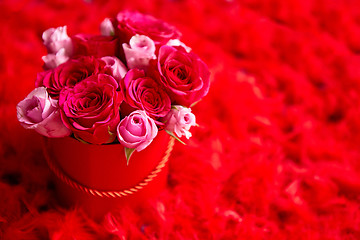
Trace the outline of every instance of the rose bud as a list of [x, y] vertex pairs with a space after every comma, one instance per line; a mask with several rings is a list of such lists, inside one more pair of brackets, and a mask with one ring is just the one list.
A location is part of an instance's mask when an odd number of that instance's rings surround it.
[[52, 98], [57, 99], [59, 98], [60, 91], [65, 88], [72, 88], [77, 83], [83, 80], [92, 75], [100, 73], [106, 72], [105, 68], [105, 62], [99, 59], [95, 59], [94, 57], [90, 57], [86, 56], [81, 58], [76, 59], [72, 59], [54, 69], [49, 70], [38, 74], [35, 82], [35, 86], [38, 87], [42, 86], [46, 87], [48, 92]]
[[61, 137], [69, 136], [71, 132], [63, 123], [60, 117], [59, 109], [57, 107], [57, 101], [50, 98], [45, 88], [44, 87], [40, 87], [34, 89], [24, 100], [18, 103], [17, 108], [17, 117], [20, 123], [24, 128], [29, 129], [33, 129], [39, 133], [45, 136], [54, 138]]
[[101, 58], [105, 63], [106, 64], [104, 68], [105, 69], [109, 69], [112, 75], [115, 79], [119, 80], [123, 78], [127, 72], [127, 68], [126, 67], [118, 58], [110, 56], [106, 56]]
[[122, 95], [117, 92], [118, 84], [116, 80], [112, 76], [105, 74], [96, 74], [98, 75], [93, 75], [76, 84], [73, 88], [66, 88], [60, 93], [59, 104], [61, 111], [61, 116], [64, 123], [73, 132], [75, 137], [89, 143], [96, 144], [101, 144], [113, 142], [116, 137], [116, 128], [120, 120], [119, 109], [122, 99]]
[[106, 18], [101, 22], [100, 27], [100, 31], [103, 36], [113, 36], [115, 31], [115, 29], [114, 29], [112, 21], [108, 18]]
[[170, 111], [171, 107], [171, 102], [169, 97], [166, 92], [158, 82], [151, 77], [145, 75], [144, 70], [135, 69], [131, 69], [126, 75], [120, 82], [120, 84], [124, 97], [124, 101], [132, 107], [136, 109], [141, 109], [145, 111], [149, 116], [155, 119], [163, 117]]
[[123, 46], [124, 51], [128, 67], [131, 69], [133, 68], [146, 69], [149, 64], [150, 59], [156, 59], [155, 52], [156, 48], [154, 43], [149, 37], [142, 35], [134, 35], [130, 40], [129, 44], [124, 43], [122, 46]]
[[192, 112], [191, 114], [191, 109], [178, 105], [174, 105], [176, 106], [172, 106], [172, 108], [165, 118], [164, 117], [165, 126], [165, 130], [176, 134], [179, 138], [183, 136], [185, 136], [188, 140], [192, 135], [189, 130], [192, 126], [196, 126], [196, 120], [195, 116]]
[[92, 56], [100, 58], [106, 56], [113, 56], [117, 53], [118, 49], [118, 40], [116, 37], [110, 36], [93, 35], [87, 34], [78, 34], [74, 36], [73, 35], [72, 39], [74, 47], [74, 56]]
[[148, 116], [145, 111], [140, 110], [136, 110], [122, 120], [119, 124], [117, 128], [117, 133], [119, 142], [125, 147], [131, 149], [135, 149], [136, 151], [140, 151], [146, 148], [153, 140], [157, 135], [158, 129], [153, 119]]
[[159, 72], [161, 76], [161, 81], [164, 87], [167, 91], [172, 101], [172, 103], [189, 107], [201, 99], [208, 93], [210, 82], [209, 78], [210, 74], [206, 65], [198, 56], [191, 52], [189, 53], [182, 47], [173, 47], [165, 45], [160, 48], [157, 66]]
[[123, 11], [119, 12], [116, 18], [118, 23], [117, 29], [120, 39], [123, 39], [122, 43], [128, 43], [131, 37], [137, 34], [147, 36], [154, 41], [155, 45], [162, 45], [167, 43], [171, 39], [178, 39], [181, 35], [179, 31], [173, 26], [161, 20], [157, 19], [152, 16], [130, 11]]
[[42, 57], [46, 69], [52, 69], [65, 62], [69, 59], [72, 54], [72, 50], [73, 48], [71, 38], [67, 34], [67, 27], [65, 26], [63, 27], [53, 28], [47, 29], [49, 30], [44, 31], [42, 37], [45, 45], [48, 51], [48, 55]]

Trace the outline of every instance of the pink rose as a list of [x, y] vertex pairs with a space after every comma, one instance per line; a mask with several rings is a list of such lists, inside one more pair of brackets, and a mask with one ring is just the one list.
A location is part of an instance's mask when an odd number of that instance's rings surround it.
[[49, 54], [45, 56], [42, 57], [43, 62], [44, 60], [45, 69], [53, 69], [69, 60], [69, 56], [67, 55], [66, 54], [65, 49], [61, 48], [56, 54]]
[[170, 25], [163, 21], [155, 18], [149, 15], [142, 14], [138, 12], [124, 11], [118, 13], [117, 17], [118, 25], [118, 29], [119, 35], [123, 43], [129, 42], [130, 38], [136, 34], [148, 36], [150, 38], [154, 41], [156, 45], [162, 44], [166, 44], [170, 39], [175, 39], [180, 38], [181, 34], [175, 27]]
[[70, 60], [54, 69], [45, 72], [39, 73], [35, 82], [35, 86], [38, 87], [42, 86], [46, 87], [48, 92], [52, 98], [57, 99], [59, 98], [59, 95], [62, 89], [69, 87], [73, 87], [75, 84], [92, 75], [94, 75], [104, 71], [105, 62], [99, 60], [92, 57], [82, 57], [84, 58], [74, 59]]
[[140, 109], [144, 110], [147, 114], [155, 119], [165, 116], [170, 110], [171, 106], [171, 102], [169, 97], [165, 91], [157, 81], [150, 77], [145, 75], [144, 70], [135, 69], [131, 69], [126, 75], [120, 82], [120, 83], [124, 98], [124, 101], [132, 107], [136, 109]]
[[127, 72], [127, 68], [125, 66], [118, 58], [110, 56], [106, 56], [101, 58], [105, 63], [105, 65], [104, 69], [106, 69], [110, 70], [111, 74], [115, 79], [119, 80], [123, 78]]
[[100, 27], [100, 31], [103, 36], [113, 36], [115, 32], [115, 30], [113, 26], [113, 24], [111, 20], [112, 19], [106, 18], [101, 22]]
[[42, 37], [45, 45], [48, 51], [48, 55], [42, 57], [46, 69], [52, 69], [69, 60], [69, 59], [72, 54], [72, 50], [73, 48], [71, 38], [67, 34], [67, 27], [66, 26], [62, 27], [54, 28], [47, 29], [49, 30], [44, 31]]
[[189, 131], [190, 127], [196, 125], [196, 120], [195, 116], [192, 112], [191, 114], [191, 109], [179, 105], [175, 105], [164, 119], [165, 125], [166, 123], [165, 130], [166, 130], [172, 133], [175, 133], [179, 138], [183, 136], [184, 135], [188, 140], [192, 135]]
[[68, 56], [71, 54], [72, 50], [72, 44], [71, 39], [67, 34], [67, 26], [62, 26], [64, 27], [53, 28], [47, 29], [47, 30], [43, 32], [42, 36], [44, 44], [46, 47], [49, 53], [57, 53], [60, 49], [64, 49]]
[[156, 59], [155, 52], [156, 48], [154, 43], [149, 37], [142, 35], [134, 35], [130, 40], [129, 44], [124, 43], [122, 46], [124, 51], [128, 67], [131, 69], [132, 68], [146, 69], [149, 64], [150, 59]]
[[60, 93], [59, 104], [61, 111], [61, 116], [64, 123], [74, 133], [75, 137], [94, 144], [101, 144], [113, 142], [116, 137], [116, 127], [120, 120], [119, 109], [122, 99], [122, 95], [117, 92], [118, 84], [116, 80], [111, 76], [104, 74], [97, 74], [89, 77], [78, 83], [72, 88], [65, 89]]
[[115, 56], [118, 51], [119, 46], [117, 38], [112, 36], [91, 35], [87, 34], [78, 34], [72, 37], [74, 47], [74, 56], [93, 56], [98, 57], [111, 56]]
[[20, 123], [24, 128], [29, 129], [33, 129], [44, 136], [56, 138], [57, 137], [64, 137], [70, 135], [71, 131], [65, 127], [60, 117], [59, 109], [57, 107], [57, 101], [51, 99], [48, 94], [44, 87], [40, 87], [34, 89], [24, 100], [18, 103], [17, 108], [17, 117]]
[[153, 140], [156, 136], [158, 132], [157, 127], [153, 119], [148, 116], [144, 111], [138, 110], [133, 112], [122, 120], [121, 121], [117, 128], [117, 133], [119, 142], [126, 148], [136, 149], [136, 151], [140, 151], [146, 148]]
[[189, 53], [182, 47], [173, 47], [165, 45], [160, 48], [157, 66], [161, 76], [161, 81], [168, 93], [171, 99], [173, 104], [177, 104], [189, 107], [192, 104], [198, 101], [208, 93], [210, 82], [209, 78], [210, 74], [206, 65], [198, 56], [191, 52]]

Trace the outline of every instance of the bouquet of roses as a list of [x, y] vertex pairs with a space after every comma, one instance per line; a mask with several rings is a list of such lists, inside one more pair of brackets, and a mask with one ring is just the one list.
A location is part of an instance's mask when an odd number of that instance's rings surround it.
[[136, 12], [124, 11], [117, 14], [116, 18], [107, 18], [100, 25], [101, 35], [77, 34], [69, 38], [66, 26], [46, 30], [42, 37], [49, 54], [43, 57], [44, 71], [38, 74], [35, 83], [36, 88], [22, 101], [17, 106], [17, 117], [22, 126], [28, 129], [33, 129], [44, 136], [53, 138], [71, 136], [85, 143], [98, 144], [120, 143], [124, 148], [128, 160], [133, 152], [145, 149], [157, 135], [159, 130], [164, 130], [179, 141], [182, 136], [191, 137], [190, 127], [196, 125], [195, 117], [190, 108], [208, 93], [210, 73], [205, 63], [184, 44], [180, 40], [181, 34], [176, 28], [154, 17]]

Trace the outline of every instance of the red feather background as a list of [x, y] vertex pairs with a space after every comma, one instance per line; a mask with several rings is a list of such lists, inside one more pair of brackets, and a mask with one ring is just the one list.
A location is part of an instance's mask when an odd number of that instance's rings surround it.
[[[0, 4], [0, 220], [0, 239], [51, 239], [56, 240], [81, 239], [360, 239], [360, 10], [358, 1], [294, 0], [290, 1], [260, 0], [227, 1], [223, 0], [153, 0], [111, 1], [49, 0], [45, 1], [3, 0]], [[177, 143], [171, 157], [167, 188], [156, 198], [137, 208], [125, 207], [109, 214], [99, 223], [91, 219], [80, 209], [62, 209], [54, 196], [54, 187], [42, 153], [40, 137], [37, 133], [22, 128], [17, 121], [15, 105], [33, 89], [36, 73], [42, 70], [42, 56], [47, 54], [40, 35], [48, 28], [68, 25], [69, 36], [78, 33], [99, 33], [98, 26], [102, 20], [124, 9], [133, 9], [156, 16], [178, 27], [183, 34], [183, 42], [189, 45], [207, 63], [212, 74], [212, 84], [209, 95], [193, 109], [200, 127], [193, 129], [193, 136], [186, 146]]]

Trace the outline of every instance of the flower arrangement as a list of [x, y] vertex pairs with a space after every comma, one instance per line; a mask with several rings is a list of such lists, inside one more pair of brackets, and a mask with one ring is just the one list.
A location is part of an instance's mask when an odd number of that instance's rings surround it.
[[133, 152], [145, 149], [162, 129], [178, 140], [183, 136], [187, 138], [191, 137], [190, 128], [196, 125], [195, 115], [191, 111], [191, 107], [208, 93], [210, 83], [209, 78], [210, 74], [206, 65], [190, 48], [180, 41], [181, 34], [174, 26], [148, 15], [130, 11], [122, 11], [114, 18], [107, 18], [100, 25], [101, 35], [77, 34], [71, 37], [67, 36], [67, 26], [47, 29], [42, 36], [48, 54], [42, 58], [44, 62], [44, 71], [37, 74], [34, 90], [22, 101], [17, 104], [17, 114], [19, 122], [27, 129], [33, 129], [46, 137], [55, 138], [71, 136], [85, 143], [96, 144], [118, 143], [124, 146], [127, 162]]

